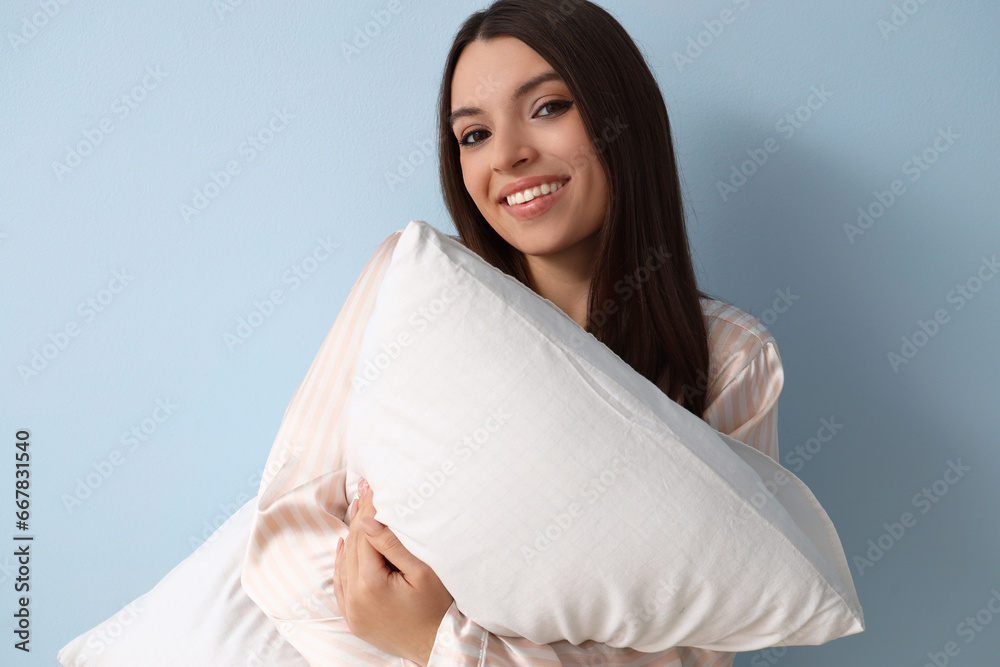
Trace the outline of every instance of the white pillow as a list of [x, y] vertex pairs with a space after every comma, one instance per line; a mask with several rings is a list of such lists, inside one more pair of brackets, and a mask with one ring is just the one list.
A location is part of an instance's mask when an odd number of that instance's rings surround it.
[[151, 590], [96, 627], [80, 635], [60, 650], [56, 659], [66, 667], [117, 667], [130, 666], [157, 667], [227, 667], [234, 664], [252, 667], [308, 667], [308, 663], [279, 633], [276, 626], [243, 591], [240, 579], [256, 501], [255, 497], [230, 517], [196, 551], [174, 568]]
[[463, 613], [494, 634], [522, 636], [537, 643], [595, 641], [650, 653], [682, 645], [722, 651], [745, 651], [778, 645], [819, 644], [864, 630], [862, 612], [839, 538], [826, 513], [802, 481], [761, 452], [718, 432], [677, 404], [554, 305], [422, 220], [410, 221], [398, 241], [361, 344], [345, 436], [347, 485], [352, 501], [358, 476], [366, 477], [375, 491], [376, 518], [395, 532], [405, 547], [435, 570]]

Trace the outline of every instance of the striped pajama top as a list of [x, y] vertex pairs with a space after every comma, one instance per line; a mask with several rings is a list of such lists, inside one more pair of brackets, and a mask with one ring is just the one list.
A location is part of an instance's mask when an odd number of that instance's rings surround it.
[[[348, 500], [343, 455], [344, 419], [360, 343], [382, 279], [402, 229], [393, 233], [377, 247], [349, 294], [315, 358], [286, 409], [262, 478], [242, 575], [243, 589], [276, 624], [283, 637], [313, 666], [348, 665], [388, 665], [412, 667], [417, 663], [382, 652], [353, 635], [338, 610], [332, 580], [337, 541], [348, 534]], [[715, 300], [701, 299], [709, 336], [710, 362], [708, 378], [690, 390], [707, 392], [704, 420], [714, 428], [757, 449], [778, 461], [777, 402], [783, 383], [783, 369], [774, 339], [758, 320], [742, 310]], [[736, 654], [683, 647], [652, 653], [612, 647], [589, 640], [578, 646], [565, 641], [539, 645], [525, 639], [493, 635], [469, 619], [452, 603], [439, 627], [428, 667], [600, 665], [675, 667], [731, 667]]]

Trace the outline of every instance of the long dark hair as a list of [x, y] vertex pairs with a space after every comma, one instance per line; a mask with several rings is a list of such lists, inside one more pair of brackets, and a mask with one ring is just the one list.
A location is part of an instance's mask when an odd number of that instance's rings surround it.
[[[519, 39], [547, 61], [568, 86], [605, 172], [611, 201], [598, 236], [598, 249], [587, 307], [587, 329], [633, 368], [698, 417], [702, 417], [706, 406], [705, 386], [709, 364], [707, 332], [700, 296], [691, 259], [667, 111], [659, 86], [638, 48], [619, 22], [605, 10], [586, 0], [499, 0], [469, 17], [458, 32], [448, 55], [439, 96], [440, 175], [445, 203], [463, 243], [487, 262], [530, 287], [525, 257], [490, 227], [464, 186], [458, 144], [449, 125], [453, 73], [462, 50], [471, 42], [506, 35]], [[655, 260], [660, 265], [652, 271], [642, 265]]]

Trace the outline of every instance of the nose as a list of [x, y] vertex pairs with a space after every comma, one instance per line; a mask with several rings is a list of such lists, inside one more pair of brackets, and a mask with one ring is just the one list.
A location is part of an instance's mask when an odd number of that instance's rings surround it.
[[495, 172], [502, 173], [515, 169], [531, 159], [536, 154], [529, 142], [525, 140], [524, 135], [515, 129], [507, 127], [496, 127], [491, 138], [492, 155], [491, 160], [491, 167]]

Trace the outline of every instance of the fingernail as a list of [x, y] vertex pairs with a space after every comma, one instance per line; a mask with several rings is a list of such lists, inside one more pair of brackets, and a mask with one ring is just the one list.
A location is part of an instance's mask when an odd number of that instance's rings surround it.
[[338, 554], [341, 552], [344, 542], [343, 538], [339, 538], [336, 553]]
[[366, 533], [373, 536], [378, 534], [385, 529], [385, 525], [369, 517], [365, 516], [360, 518], [360, 525]]
[[358, 484], [358, 493], [359, 497], [363, 497], [367, 492], [369, 487], [367, 482], [364, 478], [360, 478]]

